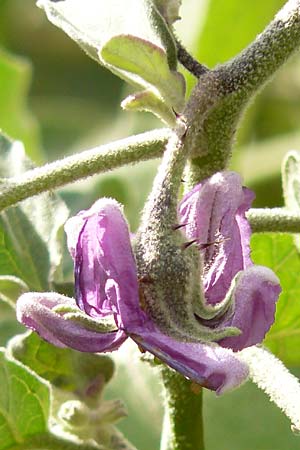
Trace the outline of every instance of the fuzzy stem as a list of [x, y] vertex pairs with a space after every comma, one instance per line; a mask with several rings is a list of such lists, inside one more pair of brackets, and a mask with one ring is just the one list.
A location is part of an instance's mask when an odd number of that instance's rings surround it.
[[286, 208], [273, 208], [257, 209], [253, 208], [248, 211], [247, 216], [251, 226], [252, 231], [257, 233], [260, 232], [271, 232], [294, 233], [300, 233], [300, 214], [294, 213], [290, 210]]
[[[188, 128], [185, 145], [189, 147], [191, 152], [191, 171], [194, 184], [218, 171], [223, 170], [226, 166], [231, 155], [233, 141], [238, 123], [246, 107], [263, 85], [272, 78], [274, 74], [300, 46], [300, 0], [289, 0], [262, 33], [244, 50], [230, 61], [201, 76], [187, 104], [184, 114], [187, 120]], [[209, 113], [202, 126], [198, 126], [202, 116], [203, 105], [215, 98], [215, 105]]]
[[194, 57], [190, 54], [188, 52], [178, 39], [176, 39], [177, 52], [177, 56], [180, 63], [192, 74], [197, 78], [210, 70], [207, 67], [203, 65], [193, 58]]
[[246, 97], [249, 99], [253, 92], [257, 92], [290, 57], [300, 47], [300, 0], [289, 0], [277, 14], [274, 19], [258, 37], [244, 50], [231, 61], [225, 64], [220, 69], [228, 83], [227, 89], [233, 91], [244, 91]]
[[202, 389], [194, 386], [192, 382], [186, 379], [178, 373], [166, 367], [162, 368], [162, 377], [165, 389], [165, 416], [161, 446], [161, 450], [204, 450], [203, 418], [202, 415]]
[[[152, 189], [144, 209], [140, 230], [144, 231], [154, 222], [160, 223], [161, 228], [167, 227], [170, 230], [171, 225], [177, 222], [177, 199], [182, 175], [187, 158], [187, 153], [182, 150], [183, 146], [183, 141], [179, 136], [177, 132], [173, 132], [169, 139], [160, 165], [154, 181]], [[168, 214], [165, 213], [168, 209]]]
[[154, 158], [161, 156], [165, 145], [170, 135], [169, 129], [159, 129], [117, 141], [89, 150], [83, 152], [26, 172], [21, 176], [7, 179], [6, 184], [1, 186], [0, 197], [0, 211], [20, 201], [46, 191], [56, 189], [67, 184], [87, 177], [93, 175], [108, 171], [124, 165]]

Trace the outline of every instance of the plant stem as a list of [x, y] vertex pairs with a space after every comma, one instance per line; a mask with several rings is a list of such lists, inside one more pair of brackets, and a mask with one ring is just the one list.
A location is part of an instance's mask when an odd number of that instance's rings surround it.
[[[262, 33], [245, 49], [241, 53], [231, 60], [202, 75], [199, 80], [191, 95], [184, 112], [188, 127], [185, 145], [189, 147], [191, 152], [191, 174], [194, 184], [218, 171], [224, 170], [231, 155], [232, 147], [237, 126], [249, 102], [274, 75], [274, 74], [300, 46], [300, 0], [289, 0]], [[202, 115], [203, 105], [207, 104], [211, 99], [215, 99], [215, 104], [205, 119], [203, 125], [199, 126]]]
[[165, 417], [163, 427], [163, 432], [161, 446], [161, 450], [204, 450], [203, 420], [202, 413], [202, 389], [188, 380], [178, 373], [165, 366], [161, 371], [165, 392]]
[[97, 174], [111, 170], [125, 165], [162, 156], [163, 150], [170, 135], [170, 129], [158, 129], [101, 146], [80, 153], [29, 171], [18, 177], [8, 178], [4, 187], [1, 187], [0, 198], [0, 211], [20, 201], [46, 191], [53, 190], [72, 182]]
[[294, 213], [290, 210], [286, 208], [271, 208], [257, 209], [253, 208], [248, 211], [247, 216], [251, 226], [252, 232], [271, 232], [294, 233], [300, 233], [300, 214]]
[[198, 78], [205, 73], [209, 71], [209, 69], [205, 66], [200, 63], [190, 54], [188, 52], [178, 39], [176, 39], [177, 52], [177, 56], [180, 63], [192, 74], [197, 78]]

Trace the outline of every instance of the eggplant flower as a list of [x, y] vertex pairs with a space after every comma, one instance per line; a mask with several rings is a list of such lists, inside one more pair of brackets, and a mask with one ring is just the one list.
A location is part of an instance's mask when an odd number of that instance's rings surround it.
[[[218, 306], [227, 296], [231, 302], [231, 306], [222, 316], [218, 315], [218, 326], [226, 327], [228, 326], [237, 327], [242, 333], [238, 336], [227, 337], [219, 341], [220, 345], [238, 351], [261, 342], [274, 320], [276, 302], [281, 291], [278, 279], [271, 269], [253, 264], [250, 257], [250, 244], [251, 230], [245, 214], [250, 207], [254, 197], [254, 192], [242, 186], [240, 175], [233, 172], [220, 172], [196, 186], [184, 197], [179, 207], [179, 213], [185, 234], [191, 241], [198, 244], [203, 259], [202, 278], [206, 306], [215, 306], [218, 312]], [[210, 322], [215, 327], [216, 319]]]
[[[233, 326], [241, 329], [241, 336], [225, 338], [219, 343], [211, 342], [183, 342], [164, 334], [143, 309], [143, 300], [140, 296], [136, 264], [131, 245], [128, 226], [118, 203], [111, 199], [104, 198], [97, 201], [89, 210], [83, 211], [68, 220], [65, 226], [69, 250], [74, 261], [76, 300], [54, 293], [27, 293], [21, 296], [17, 303], [17, 317], [22, 323], [38, 332], [40, 336], [57, 346], [73, 348], [80, 351], [105, 352], [116, 350], [128, 336], [132, 338], [142, 350], [147, 350], [180, 373], [203, 386], [221, 393], [241, 384], [248, 376], [248, 365], [236, 356], [232, 350], [250, 345], [262, 339], [273, 319], [274, 305], [280, 291], [278, 280], [270, 269], [253, 267], [249, 257], [249, 229], [244, 214], [252, 197], [248, 189], [238, 200], [228, 192], [222, 211], [215, 211], [214, 205], [217, 195], [223, 196], [219, 185], [218, 193], [209, 200], [210, 193], [206, 190], [207, 180], [201, 188], [197, 187], [183, 199], [180, 208], [182, 219], [186, 224], [186, 235], [202, 243], [222, 236], [221, 253], [215, 254], [209, 246], [205, 252], [207, 253], [204, 279], [208, 303], [214, 304], [224, 299], [228, 289], [232, 289], [231, 281], [240, 270], [241, 274], [233, 289], [235, 306], [229, 309], [221, 318], [222, 326]], [[200, 218], [204, 208], [207, 219]], [[206, 236], [204, 230], [205, 219], [207, 225]]]

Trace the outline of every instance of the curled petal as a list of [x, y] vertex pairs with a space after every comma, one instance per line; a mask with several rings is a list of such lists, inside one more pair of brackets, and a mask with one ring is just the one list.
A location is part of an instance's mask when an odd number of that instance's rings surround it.
[[225, 349], [215, 344], [194, 343], [180, 342], [162, 333], [153, 326], [134, 329], [130, 337], [142, 347], [179, 372], [184, 376], [198, 383], [202, 386], [215, 391], [219, 394], [232, 389], [242, 384], [248, 376], [248, 370], [247, 365], [237, 359], [231, 350]]
[[204, 280], [205, 296], [208, 303], [214, 304], [222, 300], [225, 296], [235, 275], [240, 271], [251, 265], [249, 244], [251, 231], [244, 213], [249, 209], [254, 197], [253, 193], [249, 189], [242, 187], [241, 179], [239, 175], [233, 172], [220, 172], [198, 185], [182, 199], [179, 209], [181, 223], [187, 224], [184, 228], [185, 233], [189, 239], [196, 239], [200, 245], [205, 243], [204, 258]]
[[104, 352], [116, 350], [125, 341], [126, 337], [125, 333], [121, 330], [104, 333], [99, 333], [96, 329], [97, 324], [95, 320], [95, 330], [86, 327], [78, 321], [68, 320], [68, 314], [64, 315], [63, 308], [67, 311], [69, 309], [78, 309], [76, 305], [75, 300], [56, 293], [26, 293], [19, 298], [16, 305], [17, 313], [17, 319], [26, 326], [34, 330], [43, 338], [54, 345], [61, 347], [69, 347], [84, 352]]
[[100, 317], [110, 314], [114, 314], [119, 326], [123, 327], [129, 321], [139, 323], [142, 315], [143, 315], [139, 308], [138, 297], [138, 288], [135, 262], [131, 247], [128, 226], [124, 218], [118, 203], [111, 199], [104, 198], [97, 201], [89, 210], [81, 212], [66, 223], [65, 228], [68, 238], [68, 245], [75, 264], [75, 275], [76, 299], [79, 307], [86, 312], [89, 316]]
[[230, 348], [235, 351], [238, 351], [261, 342], [274, 321], [275, 309], [276, 302], [281, 291], [279, 280], [271, 269], [261, 266], [254, 266], [249, 268], [240, 274], [236, 285], [233, 292], [234, 313], [230, 318], [222, 322], [222, 326], [234, 326], [241, 330], [241, 335], [222, 339], [219, 344], [224, 347]]

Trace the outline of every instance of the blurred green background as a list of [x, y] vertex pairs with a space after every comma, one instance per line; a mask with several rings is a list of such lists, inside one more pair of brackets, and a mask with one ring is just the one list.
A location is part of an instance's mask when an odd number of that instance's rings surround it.
[[[159, 122], [149, 114], [124, 113], [118, 105], [131, 89], [120, 80], [88, 58], [70, 39], [48, 22], [33, 0], [1, 0], [0, 5], [0, 128], [10, 136], [24, 141], [28, 155], [38, 164], [57, 159], [75, 152], [160, 126]], [[248, 109], [238, 134], [232, 167], [242, 172], [245, 183], [256, 191], [255, 206], [277, 206], [282, 204], [280, 169], [282, 157], [291, 148], [300, 148], [300, 55], [296, 55], [273, 79]], [[269, 402], [266, 396], [249, 383], [239, 390], [220, 398], [209, 392], [205, 392], [205, 415], [207, 450], [300, 450], [300, 440], [290, 432], [288, 420]], [[182, 19], [177, 27], [179, 36], [193, 54], [210, 67], [229, 59], [250, 42], [264, 27], [285, 2], [281, 0], [242, 2], [238, 0], [183, 0]], [[115, 356], [119, 363], [119, 372], [108, 389], [107, 396], [125, 398], [129, 409], [129, 418], [121, 423], [120, 427], [139, 450], [158, 450], [162, 413], [162, 398], [156, 372], [138, 361], [138, 354], [123, 350]], [[123, 203], [133, 231], [137, 227], [141, 208], [149, 190], [158, 162], [153, 161], [135, 166], [128, 167], [69, 186], [60, 191], [72, 213], [90, 206], [94, 200], [102, 196], [112, 196]], [[1, 345], [16, 332], [18, 326], [9, 308], [1, 304]], [[192, 89], [193, 79], [187, 75], [188, 90]], [[295, 373], [300, 375], [299, 368], [291, 368]]]

